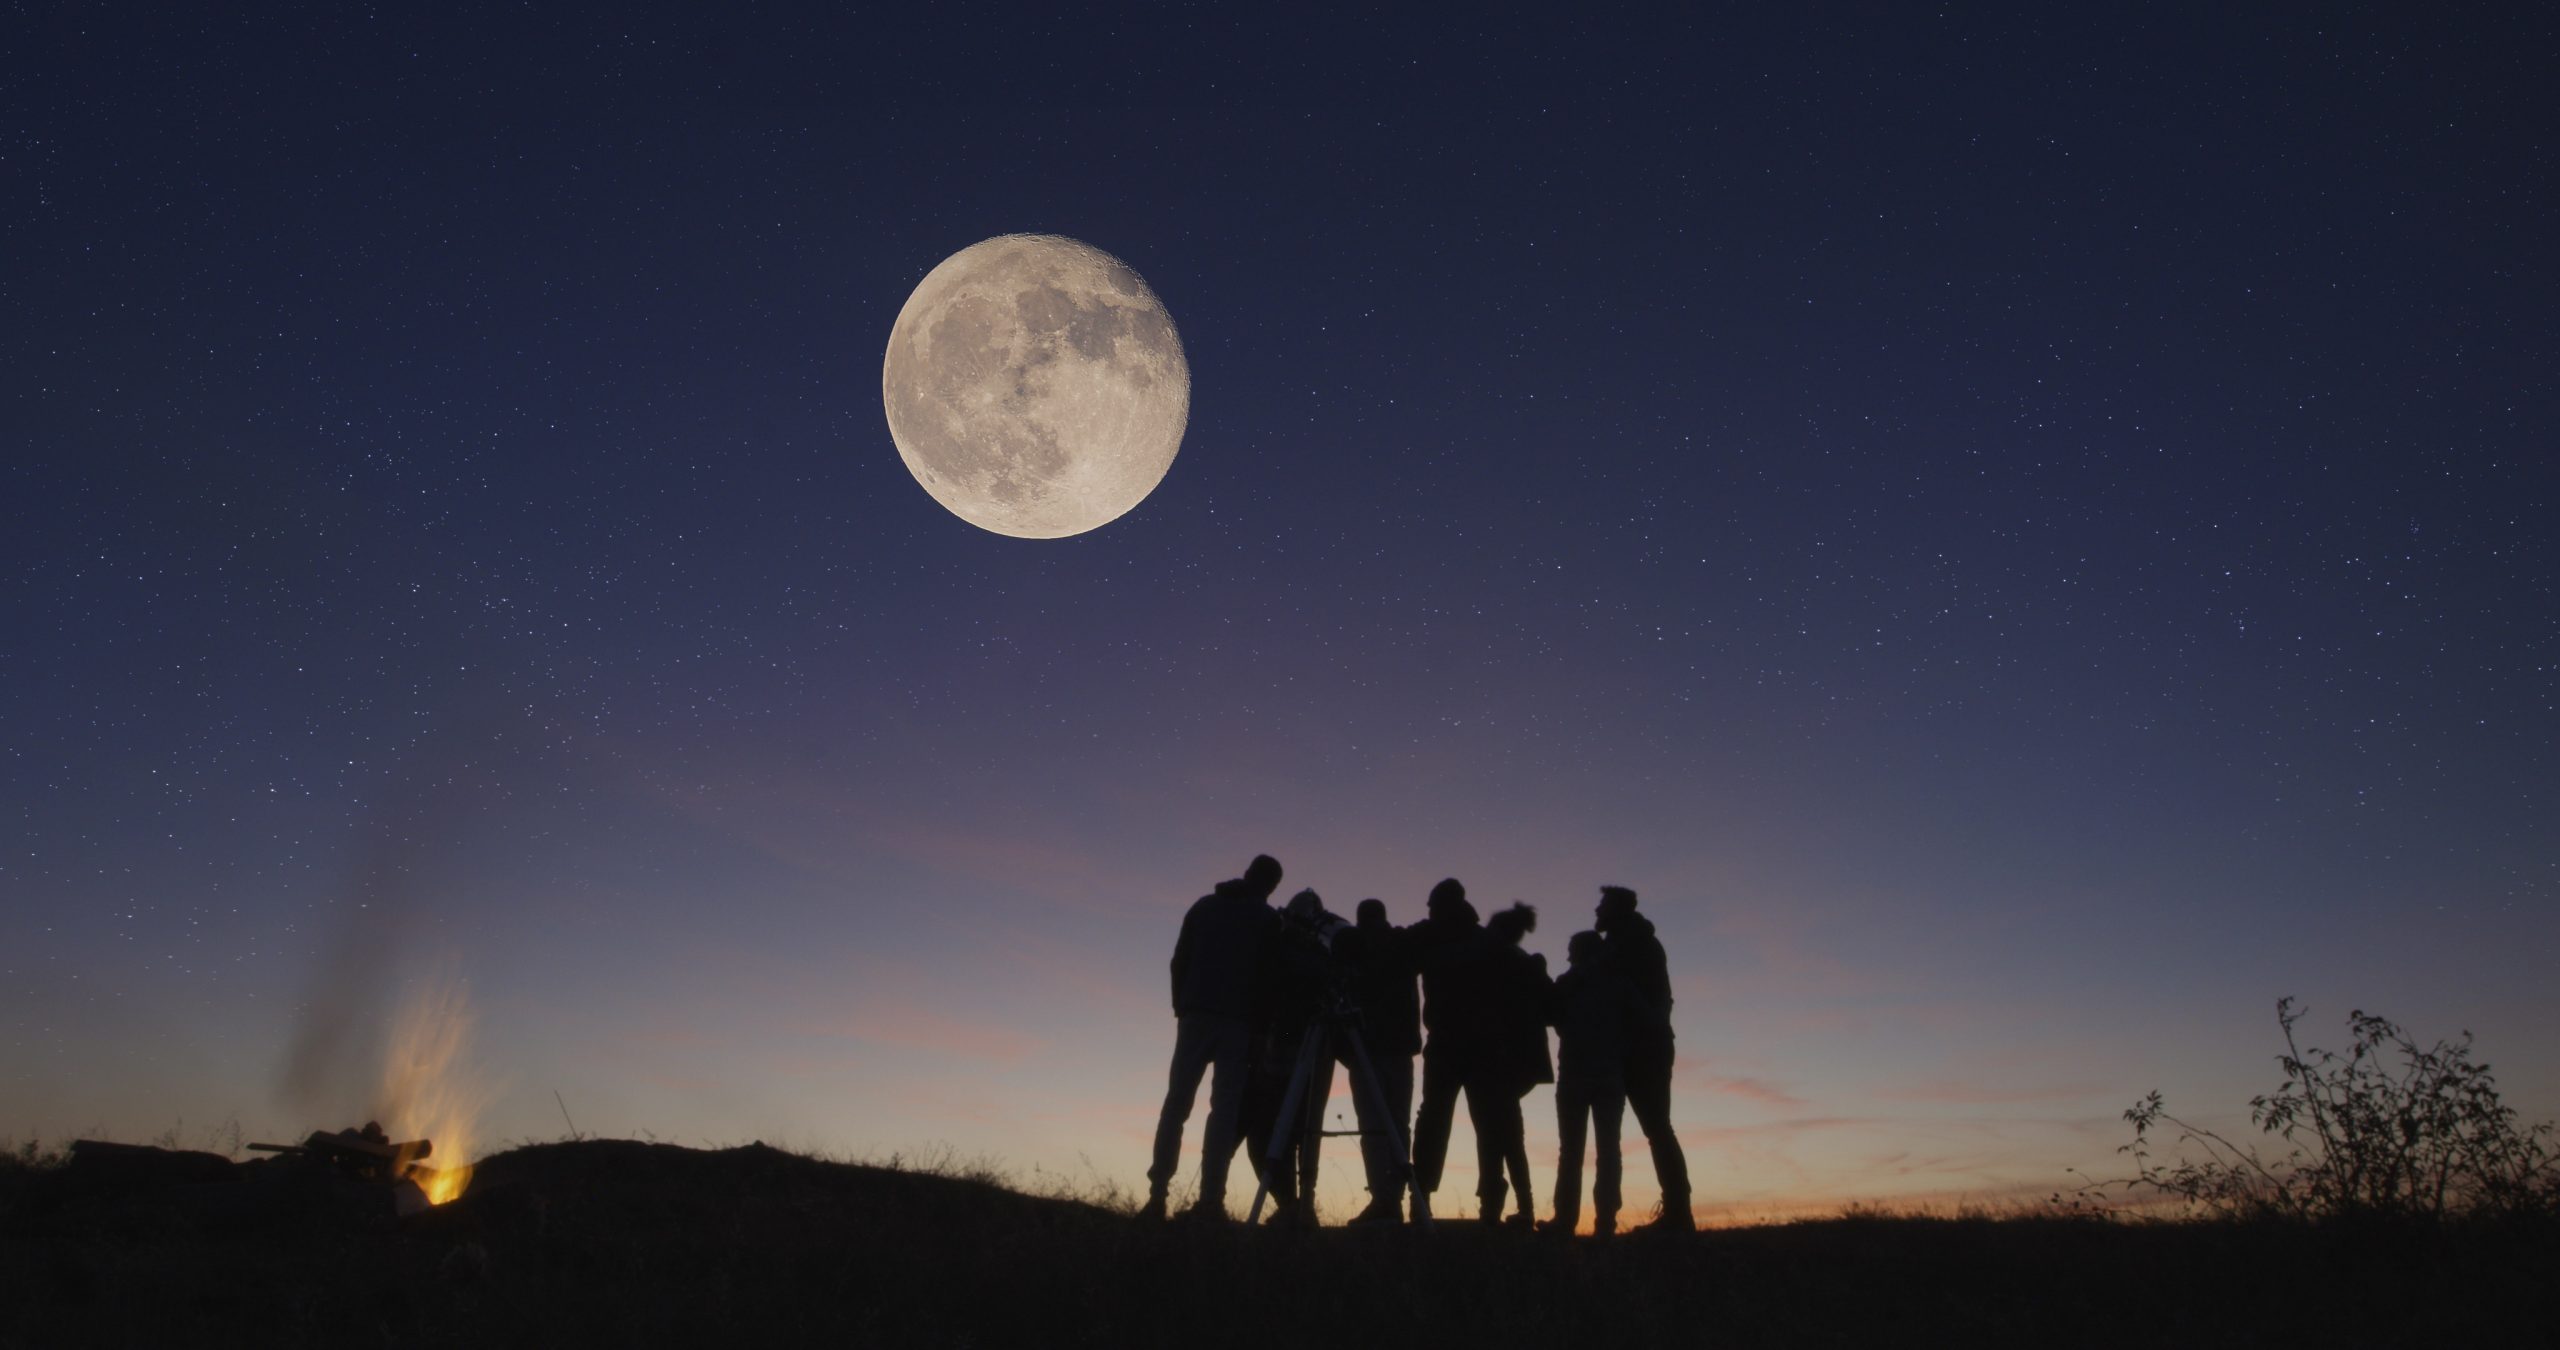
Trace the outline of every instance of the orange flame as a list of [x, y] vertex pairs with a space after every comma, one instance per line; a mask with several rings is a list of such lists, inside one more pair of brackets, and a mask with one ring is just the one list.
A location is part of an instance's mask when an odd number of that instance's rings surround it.
[[395, 1139], [423, 1141], [433, 1144], [432, 1164], [403, 1152], [394, 1165], [422, 1188], [430, 1204], [444, 1204], [462, 1195], [471, 1178], [475, 1128], [491, 1094], [470, 1070], [465, 1054], [473, 1019], [460, 981], [441, 977], [427, 981], [396, 1019], [376, 1114]]

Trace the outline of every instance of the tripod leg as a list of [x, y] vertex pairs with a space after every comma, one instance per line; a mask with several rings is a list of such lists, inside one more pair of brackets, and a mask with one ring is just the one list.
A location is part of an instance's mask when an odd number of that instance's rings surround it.
[[[1395, 1199], [1400, 1203], [1412, 1188], [1412, 1166], [1405, 1126], [1398, 1113], [1391, 1110], [1362, 1036], [1356, 1028], [1347, 1028], [1344, 1033], [1353, 1051], [1354, 1091], [1366, 1095], [1372, 1107], [1372, 1118], [1387, 1121], [1398, 1188]], [[1426, 1228], [1430, 1225], [1426, 1216], [1421, 1222]]]
[[1325, 1048], [1321, 1024], [1309, 1028], [1301, 1043], [1299, 1055], [1281, 1103], [1265, 1157], [1267, 1165], [1261, 1172], [1254, 1201], [1248, 1213], [1247, 1224], [1258, 1223], [1263, 1202], [1270, 1192], [1274, 1169], [1291, 1165], [1291, 1144], [1299, 1128], [1298, 1116], [1314, 1068], [1314, 1056]]
[[1292, 1159], [1295, 1166], [1295, 1195], [1302, 1208], [1301, 1218], [1311, 1225], [1314, 1220], [1314, 1204], [1321, 1148], [1324, 1136], [1324, 1112], [1331, 1091], [1334, 1059], [1329, 1033], [1311, 1060], [1307, 1089], [1301, 1111], [1300, 1131]]

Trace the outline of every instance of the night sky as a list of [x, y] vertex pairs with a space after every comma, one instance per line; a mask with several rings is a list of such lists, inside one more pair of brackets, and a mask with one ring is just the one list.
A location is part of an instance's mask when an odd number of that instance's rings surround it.
[[[383, 1018], [443, 974], [468, 989], [487, 1148], [583, 1133], [996, 1159], [1019, 1175], [1140, 1183], [1172, 1032], [1164, 968], [1184, 906], [1265, 850], [1340, 910], [1374, 894], [1403, 922], [1446, 874], [1487, 906], [1531, 900], [1554, 965], [1604, 882], [1636, 887], [1671, 953], [1681, 1051], [1674, 1102], [1709, 1217], [1878, 1198], [2033, 1195], [2121, 1167], [2122, 1108], [2154, 1086], [2184, 1115], [2245, 1130], [2246, 1096], [2275, 1084], [2273, 1000], [2298, 994], [2323, 1045], [2362, 1006], [2432, 1039], [2469, 1029], [2529, 1116], [2560, 1114], [2560, 665], [2551, 18], [2332, 7], [1710, 14], [1617, 27], [1548, 10], [1441, 21], [1228, 6], [1029, 19], [1001, 11], [734, 16], [714, 7], [268, 16], [12, 5], [0, 70], [0, 1138], [287, 1136], [362, 1120]], [[943, 511], [900, 464], [880, 404], [883, 344], [909, 290], [949, 253], [1024, 230], [1084, 239], [1141, 272], [1179, 324], [1194, 380], [1188, 434], [1162, 486], [1118, 522], [1056, 542], [999, 538]], [[1555, 1128], [1545, 1091], [1527, 1105], [1542, 1192]], [[1347, 1213], [1359, 1169], [1337, 1150], [1326, 1202]], [[1463, 1142], [1443, 1207], [1473, 1191]], [[1630, 1211], [1655, 1193], [1632, 1151]]]

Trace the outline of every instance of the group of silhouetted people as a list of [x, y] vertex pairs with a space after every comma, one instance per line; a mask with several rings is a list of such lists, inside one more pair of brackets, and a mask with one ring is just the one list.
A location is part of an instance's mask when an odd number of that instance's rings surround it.
[[[1316, 1149], [1264, 1150], [1282, 1131], [1291, 1077], [1302, 1065], [1312, 1070], [1305, 1100], [1320, 1110], [1337, 1062], [1352, 1069], [1369, 1203], [1352, 1224], [1401, 1224], [1409, 1190], [1412, 1222], [1429, 1222], [1458, 1102], [1464, 1098], [1477, 1142], [1479, 1219], [1569, 1234], [1579, 1225], [1584, 1141], [1594, 1143], [1594, 1232], [1615, 1232], [1621, 1194], [1620, 1126], [1630, 1108], [1648, 1141], [1663, 1207], [1646, 1229], [1693, 1229], [1686, 1164], [1668, 1115], [1673, 1052], [1672, 999], [1664, 950], [1630, 889], [1602, 886], [1593, 929], [1572, 935], [1561, 977], [1521, 944], [1538, 922], [1535, 908], [1516, 903], [1482, 919], [1455, 878], [1432, 888], [1423, 920], [1398, 928], [1379, 899], [1362, 900], [1349, 924], [1329, 914], [1311, 889], [1274, 909], [1282, 866], [1266, 854], [1191, 905], [1170, 963], [1178, 1036], [1154, 1145], [1144, 1217], [1161, 1218], [1203, 1074], [1212, 1078], [1197, 1197], [1179, 1218], [1224, 1221], [1231, 1160], [1240, 1145], [1275, 1203], [1274, 1223], [1312, 1223]], [[1552, 1082], [1561, 1138], [1552, 1217], [1537, 1225], [1521, 1105], [1529, 1090]], [[1415, 1109], [1413, 1060], [1422, 1060], [1419, 1109]]]

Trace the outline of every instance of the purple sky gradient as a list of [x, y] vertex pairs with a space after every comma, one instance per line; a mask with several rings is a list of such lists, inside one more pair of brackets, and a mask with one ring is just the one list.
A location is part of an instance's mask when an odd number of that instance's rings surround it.
[[[342, 1025], [346, 1066], [437, 970], [468, 982], [495, 1143], [584, 1133], [975, 1157], [1138, 1187], [1172, 1033], [1164, 967], [1184, 906], [1263, 850], [1339, 909], [1377, 895], [1405, 922], [1441, 876], [1543, 911], [1530, 945], [1556, 962], [1604, 882], [1636, 887], [1671, 953], [1681, 1054], [1674, 1099], [1707, 1211], [1767, 1216], [1862, 1199], [2035, 1196], [2120, 1166], [2121, 1110], [2148, 1088], [2225, 1127], [2274, 1079], [2276, 997], [2300, 996], [2319, 1044], [2361, 1006], [2433, 1039], [2469, 1029], [2529, 1116], [2559, 1116], [2554, 483], [2549, 35], [2366, 14], [2314, 33], [2205, 10], [2115, 18], [1699, 17], [1663, 29], [1265, 31], [1245, 17], [1012, 34], [792, 16], [752, 30], [630, 19], [48, 21], [42, 74], [14, 91], [0, 382], [0, 633], [0, 1137], [289, 1135], [358, 1118], [362, 1083], [317, 1106], [280, 1095], [292, 1048]], [[1193, 364], [1193, 421], [1159, 491], [1102, 531], [1036, 544], [980, 533], [937, 508], [898, 463], [878, 403], [880, 349], [908, 288], [951, 251], [1022, 229], [1075, 235], [1128, 260], [1167, 302]], [[968, 49], [993, 83], [888, 54]], [[1527, 1108], [1541, 1189], [1553, 1168], [1546, 1093]], [[1325, 1200], [1346, 1211], [1358, 1168], [1338, 1149]], [[1637, 1149], [1629, 1205], [1655, 1196]]]

